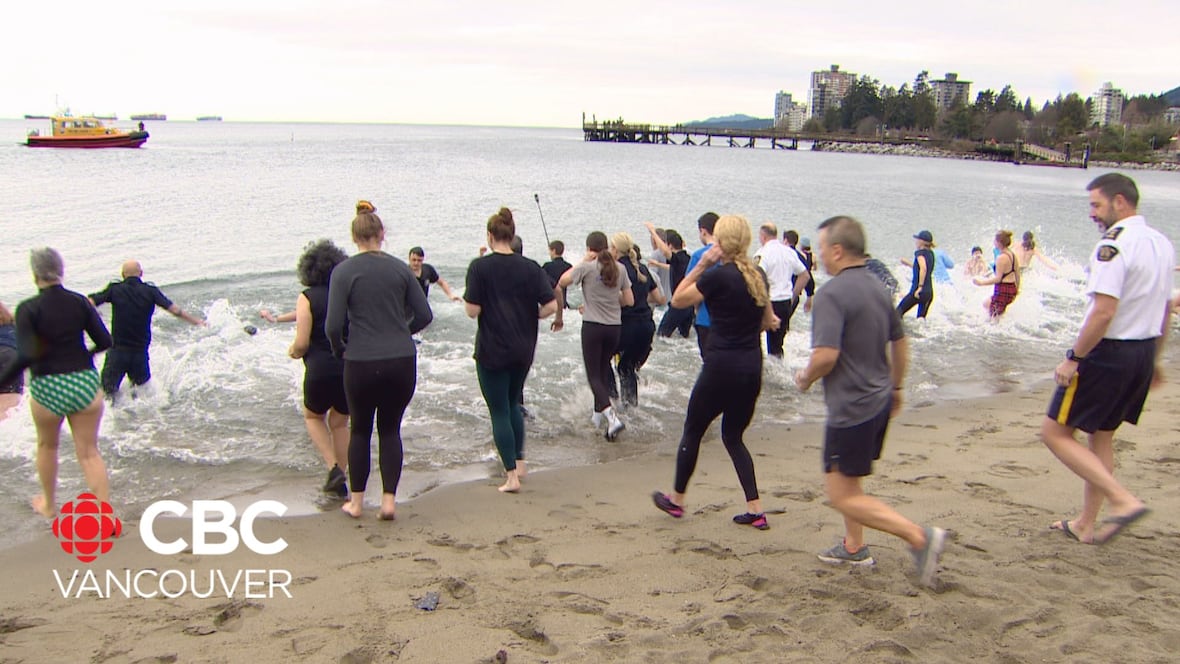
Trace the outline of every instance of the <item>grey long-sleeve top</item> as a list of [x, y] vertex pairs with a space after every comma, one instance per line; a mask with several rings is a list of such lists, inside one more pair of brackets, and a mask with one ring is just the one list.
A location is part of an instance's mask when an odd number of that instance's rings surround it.
[[432, 321], [433, 315], [423, 291], [408, 266], [400, 260], [384, 252], [365, 252], [349, 258], [334, 268], [329, 283], [328, 306], [325, 330], [334, 354], [349, 361], [369, 361], [414, 356], [417, 351], [411, 335], [425, 328]]

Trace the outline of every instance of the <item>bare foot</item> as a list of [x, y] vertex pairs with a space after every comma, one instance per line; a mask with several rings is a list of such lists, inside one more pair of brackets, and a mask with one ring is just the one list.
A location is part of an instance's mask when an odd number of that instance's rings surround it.
[[43, 495], [38, 494], [30, 499], [30, 505], [34, 511], [46, 518], [52, 518], [55, 516], [54, 511], [48, 504], [48, 502]]
[[350, 500], [343, 505], [342, 504], [341, 510], [353, 518], [361, 518], [363, 511], [363, 505], [364, 504]]
[[519, 479], [519, 465], [517, 470], [508, 471], [506, 482], [498, 488], [498, 491], [505, 493], [516, 493], [520, 490], [521, 486]]
[[391, 494], [383, 494], [381, 506], [378, 515], [379, 519], [390, 521], [395, 520], [395, 514], [396, 508], [394, 496]]
[[522, 479], [527, 476], [527, 471], [526, 462], [522, 459], [518, 459], [516, 463], [516, 473], [518, 479]]

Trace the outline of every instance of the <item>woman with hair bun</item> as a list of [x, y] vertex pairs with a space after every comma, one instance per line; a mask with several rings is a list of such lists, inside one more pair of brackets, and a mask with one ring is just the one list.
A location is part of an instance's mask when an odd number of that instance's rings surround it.
[[611, 248], [629, 277], [634, 304], [621, 308], [621, 326], [618, 350], [618, 364], [619, 390], [623, 403], [630, 406], [638, 405], [638, 371], [649, 357], [655, 332], [651, 303], [661, 305], [667, 301], [658, 283], [646, 266], [642, 263], [639, 251], [630, 235], [624, 231], [611, 236]]
[[[614, 380], [610, 361], [618, 348], [622, 326], [621, 312], [623, 306], [632, 306], [635, 302], [628, 273], [609, 250], [606, 235], [598, 230], [589, 234], [586, 241], [586, 253], [582, 262], [570, 269], [559, 279], [558, 288], [564, 289], [575, 283], [582, 288], [584, 307], [581, 343], [587, 377], [594, 398], [592, 420], [597, 429], [606, 424], [605, 438], [612, 442], [625, 427], [610, 403], [610, 388]], [[563, 314], [560, 305], [552, 328], [559, 331], [563, 325]]]
[[428, 326], [434, 316], [420, 287], [406, 263], [382, 251], [386, 231], [371, 202], [360, 201], [351, 227], [352, 237], [360, 252], [337, 265], [330, 275], [325, 332], [335, 357], [344, 359], [344, 386], [348, 410], [352, 419], [348, 456], [350, 499], [341, 509], [352, 517], [360, 518], [371, 464], [370, 448], [375, 416], [379, 443], [379, 463], [383, 488], [379, 517], [384, 520], [395, 519], [395, 496], [403, 465], [403, 449], [400, 431], [403, 415], [414, 394], [416, 383], [416, 346], [411, 335]]
[[534, 262], [513, 251], [512, 242], [515, 236], [515, 224], [510, 210], [502, 208], [487, 221], [487, 245], [491, 251], [471, 263], [467, 274], [464, 298], [466, 314], [478, 322], [474, 354], [477, 378], [490, 415], [494, 441], [507, 476], [499, 491], [513, 494], [521, 489], [520, 479], [526, 475], [524, 456], [525, 429], [521, 403], [524, 383], [534, 359], [538, 333], [538, 320], [546, 318], [556, 311], [558, 304], [549, 276]]
[[1051, 260], [1037, 247], [1033, 232], [1027, 230], [1023, 234], [1021, 243], [1013, 248], [1013, 250], [1018, 260], [1021, 271], [1029, 269], [1032, 265], [1034, 259], [1040, 260], [1047, 268], [1054, 272], [1058, 271], [1059, 267], [1056, 263]]
[[[765, 530], [770, 528], [762, 509], [756, 481], [753, 460], [743, 441], [743, 435], [751, 420], [760, 393], [762, 373], [761, 332], [778, 328], [781, 322], [773, 312], [765, 273], [747, 256], [752, 237], [749, 223], [741, 216], [724, 216], [716, 222], [713, 235], [715, 243], [681, 282], [673, 296], [672, 307], [689, 307], [704, 302], [710, 311], [711, 327], [708, 350], [690, 396], [677, 454], [673, 494], [654, 492], [652, 497], [657, 508], [676, 518], [683, 517], [687, 486], [696, 466], [701, 441], [708, 427], [720, 414], [722, 440], [736, 471], [746, 499], [747, 511], [734, 517], [733, 522]], [[710, 270], [719, 261], [721, 266]]]
[[323, 491], [344, 497], [348, 495], [345, 472], [348, 466], [349, 435], [348, 430], [349, 411], [344, 385], [344, 362], [333, 355], [324, 327], [327, 314], [330, 277], [336, 266], [347, 259], [347, 255], [329, 240], [323, 239], [308, 244], [298, 262], [297, 271], [300, 281], [306, 288], [297, 298], [295, 310], [296, 335], [288, 353], [291, 358], [304, 360], [303, 399], [305, 423], [309, 435], [329, 470]]
[[978, 286], [994, 285], [993, 295], [983, 306], [988, 309], [990, 318], [994, 320], [1000, 317], [1015, 298], [1018, 293], [1020, 280], [1020, 263], [1015, 255], [1009, 248], [1012, 242], [1013, 232], [1006, 230], [1001, 230], [996, 233], [994, 240], [995, 248], [1000, 252], [996, 258], [994, 274], [984, 279], [977, 278], [973, 279], [973, 283]]

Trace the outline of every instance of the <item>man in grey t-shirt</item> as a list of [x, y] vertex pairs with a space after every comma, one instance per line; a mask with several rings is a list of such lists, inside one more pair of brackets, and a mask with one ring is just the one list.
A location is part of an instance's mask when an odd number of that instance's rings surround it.
[[861, 478], [872, 473], [872, 463], [880, 456], [889, 420], [900, 410], [907, 362], [907, 346], [899, 315], [878, 280], [865, 269], [866, 241], [862, 225], [848, 216], [830, 217], [819, 226], [819, 259], [832, 278], [816, 294], [812, 311], [812, 353], [807, 367], [796, 374], [796, 384], [803, 392], [822, 377], [828, 414], [823, 451], [826, 493], [833, 507], [843, 515], [847, 532], [841, 542], [818, 555], [824, 562], [863, 566], [875, 564], [864, 541], [864, 526], [895, 535], [909, 543], [922, 585], [932, 585], [946, 537], [944, 529], [918, 526], [878, 499], [862, 493]]

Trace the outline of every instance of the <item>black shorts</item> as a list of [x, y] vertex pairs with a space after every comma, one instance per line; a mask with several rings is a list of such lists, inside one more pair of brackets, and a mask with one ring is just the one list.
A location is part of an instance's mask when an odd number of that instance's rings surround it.
[[1137, 424], [1153, 377], [1156, 348], [1156, 340], [1114, 340], [1104, 339], [1079, 363], [1078, 371], [1068, 387], [1057, 386], [1046, 415], [1060, 424], [1091, 433], [1098, 431], [1115, 431], [1122, 422]]
[[[14, 374], [6, 383], [0, 384], [0, 394], [19, 394], [23, 393], [24, 383], [24, 370]], [[18, 354], [16, 349], [6, 346], [0, 346], [0, 374], [2, 374], [10, 365], [18, 361]]]
[[343, 375], [314, 376], [305, 372], [303, 387], [305, 408], [310, 412], [321, 415], [327, 412], [330, 408], [341, 414], [348, 415], [349, 410], [345, 393]]
[[826, 427], [823, 454], [824, 473], [836, 471], [847, 477], [861, 477], [871, 475], [873, 462], [880, 458], [890, 417], [892, 398], [881, 412], [866, 422], [845, 428]]

